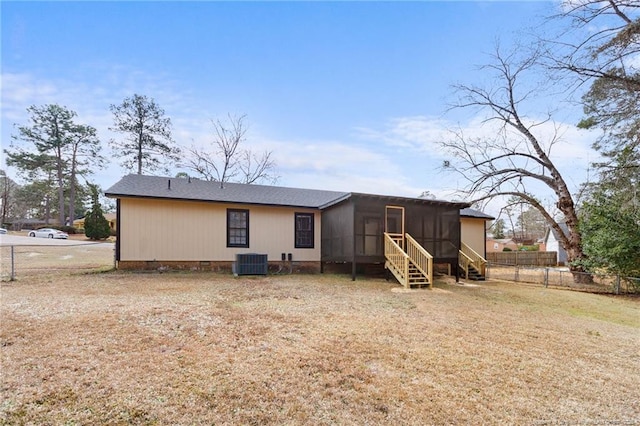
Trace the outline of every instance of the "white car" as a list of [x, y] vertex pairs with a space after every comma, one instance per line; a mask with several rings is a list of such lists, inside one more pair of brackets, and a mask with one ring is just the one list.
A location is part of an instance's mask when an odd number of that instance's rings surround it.
[[68, 234], [58, 230], [50, 228], [36, 229], [38, 230], [29, 231], [28, 236], [31, 237], [51, 238], [62, 239], [68, 239]]
[[7, 234], [8, 230], [7, 232], [7, 229], [4, 228], [0, 228], [0, 234]]

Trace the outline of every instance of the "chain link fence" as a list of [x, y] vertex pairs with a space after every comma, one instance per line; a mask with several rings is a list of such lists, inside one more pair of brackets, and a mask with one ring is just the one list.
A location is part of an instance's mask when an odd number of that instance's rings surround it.
[[640, 294], [640, 277], [627, 277], [619, 275], [594, 273], [571, 273], [568, 268], [554, 267], [541, 267], [514, 265], [505, 265], [488, 263], [486, 273], [487, 278], [543, 285], [545, 287], [561, 287], [598, 293], [621, 294]]
[[[44, 275], [94, 272], [107, 271], [115, 268], [115, 245], [108, 243], [84, 243], [69, 245], [10, 245], [0, 246], [0, 279], [5, 280], [13, 280], [17, 278], [32, 275]], [[577, 277], [566, 268], [511, 265], [503, 265], [489, 262], [485, 273], [487, 278], [541, 285], [547, 287], [561, 287], [600, 293], [619, 294], [640, 294], [640, 278], [598, 273], [589, 274], [584, 273]]]
[[65, 273], [97, 272], [110, 270], [115, 267], [115, 245], [108, 243], [81, 243], [83, 244], [61, 245], [6, 245], [0, 246], [0, 276], [2, 280], [11, 280], [30, 275], [47, 275]]

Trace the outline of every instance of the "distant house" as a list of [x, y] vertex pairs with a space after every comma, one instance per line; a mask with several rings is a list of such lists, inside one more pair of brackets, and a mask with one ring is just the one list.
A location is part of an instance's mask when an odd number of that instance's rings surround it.
[[538, 251], [545, 252], [543, 251], [547, 251], [545, 238], [544, 237], [536, 240], [536, 244], [538, 245]]
[[489, 236], [486, 240], [486, 249], [487, 253], [492, 252], [501, 252], [505, 251], [505, 248], [512, 251], [517, 251], [519, 248], [518, 244], [511, 238], [497, 239]]
[[16, 231], [23, 230], [31, 230], [47, 226], [45, 225], [53, 224], [57, 223], [57, 220], [50, 220], [50, 223], [40, 219], [28, 218], [23, 219], [16, 219], [11, 222], [11, 229]]
[[405, 286], [432, 284], [433, 263], [449, 264], [457, 272], [461, 242], [460, 210], [469, 207], [468, 203], [369, 194], [228, 183], [223, 184], [188, 178], [174, 178], [128, 175], [105, 191], [105, 195], [116, 199], [117, 232], [116, 255], [117, 267], [123, 269], [148, 269], [164, 265], [168, 267], [198, 269], [227, 269], [244, 254], [263, 254], [272, 270], [280, 270], [286, 265], [294, 265], [297, 270], [322, 271], [332, 264], [349, 265], [354, 279], [361, 266], [375, 264], [383, 265]]
[[[110, 229], [115, 231], [117, 228], [117, 217], [116, 213], [106, 213], [103, 215], [105, 218], [109, 223]], [[73, 225], [75, 228], [84, 229], [85, 227], [85, 217], [74, 220]]]
[[477, 210], [469, 208], [465, 208], [460, 210], [461, 234], [462, 243], [463, 242], [483, 257], [486, 258], [486, 226], [487, 222], [495, 219], [494, 217]]
[[[562, 246], [559, 241], [560, 239], [558, 234], [553, 228], [549, 227], [546, 232], [544, 240], [546, 251], [553, 251], [557, 252], [557, 265], [564, 265], [567, 263], [568, 257], [566, 252]], [[569, 236], [569, 231], [567, 225], [564, 223], [558, 223], [561, 229], [565, 236]]]

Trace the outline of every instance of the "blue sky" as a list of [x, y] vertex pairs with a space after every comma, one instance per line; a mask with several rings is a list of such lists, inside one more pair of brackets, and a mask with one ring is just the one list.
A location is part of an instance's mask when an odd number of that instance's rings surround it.
[[[441, 198], [452, 199], [463, 182], [439, 169], [447, 155], [436, 144], [453, 125], [479, 132], [479, 117], [456, 113], [443, 116], [451, 99], [451, 84], [481, 82], [485, 76], [475, 67], [486, 62], [498, 39], [503, 46], [526, 37], [530, 25], [556, 11], [557, 2], [101, 2], [1, 2], [2, 23], [2, 146], [7, 148], [16, 123], [27, 123], [26, 107], [56, 102], [78, 112], [78, 121], [96, 127], [108, 156], [108, 139], [118, 136], [107, 130], [113, 121], [108, 107], [137, 92], [154, 98], [172, 120], [174, 141], [183, 146], [204, 146], [211, 137], [210, 120], [232, 114], [246, 114], [250, 128], [246, 145], [256, 151], [271, 149], [278, 166], [279, 185], [409, 196], [417, 196], [426, 189]], [[572, 153], [570, 181], [577, 186], [586, 175], [586, 165], [596, 157], [589, 149], [590, 138], [580, 135], [559, 148], [561, 165], [563, 151]], [[106, 169], [97, 171], [91, 179], [106, 188], [127, 173], [112, 161]], [[576, 116], [567, 114], [568, 133]], [[172, 174], [186, 169], [175, 167]]]

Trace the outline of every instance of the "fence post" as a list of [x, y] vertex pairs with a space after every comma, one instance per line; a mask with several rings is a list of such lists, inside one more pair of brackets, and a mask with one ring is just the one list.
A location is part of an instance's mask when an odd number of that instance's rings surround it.
[[11, 275], [10, 280], [13, 281], [15, 280], [15, 271], [14, 252], [14, 247], [15, 246], [11, 245]]
[[615, 294], [618, 295], [620, 294], [620, 275], [618, 274], [616, 275], [615, 288]]
[[516, 263], [515, 268], [514, 281], [517, 282], [519, 281], [519, 267]]
[[546, 269], [545, 267], [544, 278], [544, 287], [547, 288], [548, 286], [549, 270], [548, 266]]

